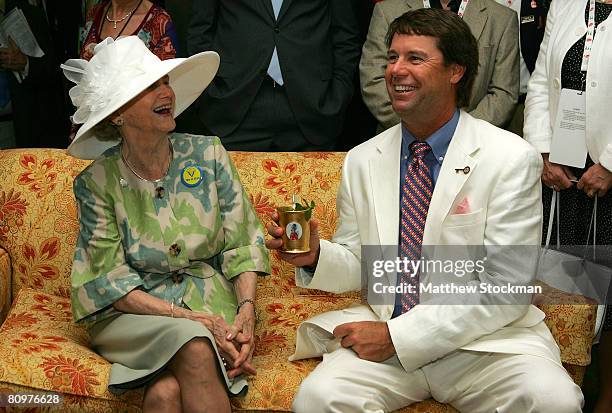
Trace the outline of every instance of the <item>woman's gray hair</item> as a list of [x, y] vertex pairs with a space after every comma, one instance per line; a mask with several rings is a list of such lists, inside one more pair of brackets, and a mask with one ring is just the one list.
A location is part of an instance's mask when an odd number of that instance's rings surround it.
[[113, 141], [111, 140], [121, 141], [122, 137], [117, 126], [112, 123], [109, 119], [104, 119], [92, 128], [93, 133], [99, 140], [104, 141]]

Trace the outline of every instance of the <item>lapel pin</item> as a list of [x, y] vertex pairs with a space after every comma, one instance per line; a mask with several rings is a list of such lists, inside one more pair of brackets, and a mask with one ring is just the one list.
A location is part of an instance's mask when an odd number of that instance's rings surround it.
[[125, 179], [121, 178], [120, 178], [119, 182], [121, 187], [125, 188], [126, 186], [127, 188], [127, 183]]
[[465, 168], [455, 168], [456, 173], [458, 173], [462, 172], [467, 175], [470, 171], [470, 167], [468, 166], [463, 167]]

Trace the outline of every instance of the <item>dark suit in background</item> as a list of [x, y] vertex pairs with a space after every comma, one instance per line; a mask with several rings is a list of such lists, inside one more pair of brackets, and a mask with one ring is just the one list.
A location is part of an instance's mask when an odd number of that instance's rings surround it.
[[[193, 0], [192, 17], [187, 34], [187, 46], [189, 55], [206, 50], [215, 50], [220, 54], [221, 64], [216, 78], [200, 98], [197, 108], [198, 115], [207, 131], [219, 136], [229, 150], [311, 150], [332, 149], [342, 128], [344, 115], [353, 93], [354, 77], [359, 58], [360, 49], [358, 21], [351, 0], [284, 0], [276, 20], [271, 0]], [[274, 83], [267, 73], [272, 54], [276, 46], [284, 83], [282, 87]]]
[[[376, 129], [378, 123], [365, 104], [361, 95], [361, 91], [358, 71], [356, 70], [354, 84], [354, 95], [348, 107], [343, 127], [336, 146], [336, 150], [343, 151], [347, 151], [376, 135]], [[366, 38], [374, 6], [373, 0], [358, 0], [353, 2], [356, 12], [358, 18], [360, 31], [359, 40], [360, 46], [364, 43]]]
[[[518, 104], [512, 118], [505, 128], [510, 131], [522, 136], [523, 130], [525, 101], [527, 89], [527, 84], [531, 74], [535, 68], [535, 64], [544, 34], [547, 14], [548, 10], [549, 0], [513, 0], [509, 6], [512, 9], [516, 12], [519, 21], [520, 35], [520, 52], [521, 56], [520, 67], [520, 82]], [[508, 5], [508, 0], [495, 0], [501, 4]]]
[[548, 10], [549, 0], [521, 0], [520, 27], [520, 40], [521, 54], [530, 73], [534, 70], [537, 57], [544, 34], [545, 29], [546, 17]]
[[[68, 147], [69, 122], [64, 98], [62, 78], [59, 66], [60, 62], [56, 53], [52, 33], [45, 10], [40, 2], [34, 6], [25, 0], [6, 0], [6, 14], [18, 6], [23, 12], [40, 47], [45, 54], [39, 58], [28, 56], [29, 66], [27, 75], [20, 83], [12, 73], [8, 74], [16, 142], [17, 147], [51, 147], [64, 148]], [[62, 49], [60, 57], [64, 58]]]

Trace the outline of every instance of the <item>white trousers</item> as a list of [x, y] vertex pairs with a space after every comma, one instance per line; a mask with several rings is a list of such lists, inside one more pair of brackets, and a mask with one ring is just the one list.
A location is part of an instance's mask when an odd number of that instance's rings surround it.
[[323, 356], [323, 360], [317, 367], [302, 383], [294, 400], [292, 411], [299, 413], [331, 412], [346, 413], [369, 413], [390, 412], [431, 397], [440, 402], [448, 403], [461, 412], [470, 413], [572, 413], [581, 412], [583, 397], [581, 390], [572, 380], [563, 367], [549, 360], [537, 356], [479, 352], [458, 350], [439, 360], [410, 373], [404, 370], [396, 356], [380, 363], [359, 359], [352, 350], [341, 348]]

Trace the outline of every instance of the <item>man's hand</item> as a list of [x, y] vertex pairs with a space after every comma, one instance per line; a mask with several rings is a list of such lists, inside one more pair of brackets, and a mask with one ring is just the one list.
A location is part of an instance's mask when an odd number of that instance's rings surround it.
[[381, 362], [388, 359], [396, 353], [390, 335], [386, 322], [366, 321], [341, 324], [332, 331], [335, 337], [341, 339], [341, 345], [345, 348], [349, 348], [353, 350], [359, 358], [376, 362]]
[[[318, 261], [320, 248], [320, 242], [318, 232], [318, 222], [312, 217], [309, 222], [310, 228], [310, 251], [307, 253], [295, 254], [284, 253], [280, 251], [278, 253], [281, 259], [290, 263], [297, 267], [316, 267]], [[267, 231], [274, 238], [266, 240], [265, 244], [268, 249], [273, 250], [280, 250], [283, 245], [282, 235], [283, 233], [283, 228], [278, 225], [279, 218], [278, 213], [275, 211], [268, 214], [273, 222], [267, 225]]]
[[13, 40], [9, 36], [9, 46], [5, 48], [0, 48], [0, 68], [16, 71], [23, 71], [26, 65], [27, 61], [27, 57], [22, 53]]
[[559, 191], [570, 188], [573, 184], [570, 180], [576, 180], [568, 166], [551, 163], [548, 158], [549, 154], [544, 152], [542, 155], [544, 166], [541, 178], [544, 184], [555, 191]]
[[599, 164], [594, 164], [583, 174], [577, 185], [577, 188], [585, 192], [590, 197], [597, 195], [601, 197], [605, 196], [612, 186], [612, 172], [603, 167]]

